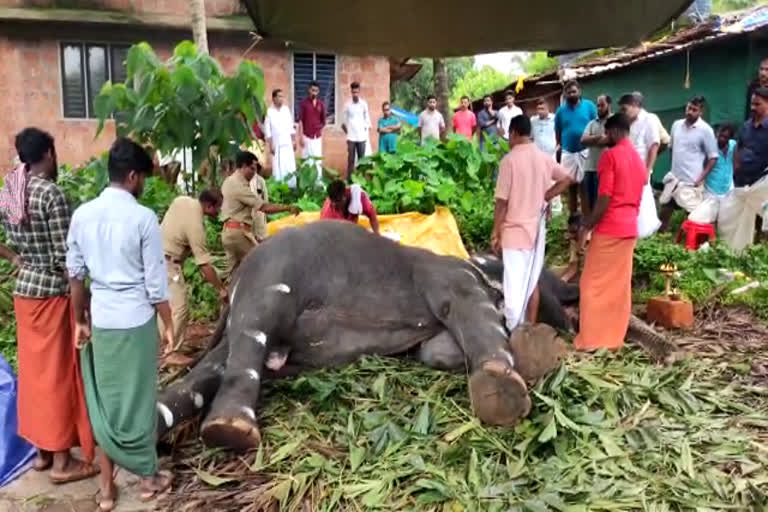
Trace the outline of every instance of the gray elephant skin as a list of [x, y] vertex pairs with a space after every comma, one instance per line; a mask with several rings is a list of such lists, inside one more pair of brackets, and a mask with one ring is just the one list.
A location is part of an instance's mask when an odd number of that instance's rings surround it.
[[[257, 447], [260, 442], [257, 415], [261, 385], [266, 380], [291, 376], [315, 369], [346, 365], [365, 355], [410, 355], [428, 366], [442, 370], [462, 370], [469, 375], [468, 389], [474, 413], [486, 424], [513, 425], [528, 414], [531, 404], [526, 385], [518, 373], [501, 312], [501, 262], [492, 256], [479, 256], [468, 261], [398, 244], [347, 222], [320, 221], [302, 227], [285, 229], [255, 248], [238, 268], [230, 288], [230, 306], [222, 314], [206, 355], [187, 375], [164, 390], [159, 396], [159, 436], [183, 421], [202, 413], [201, 435], [206, 444], [241, 451]], [[563, 283], [546, 270], [540, 280], [541, 301], [540, 320], [565, 331], [572, 327], [563, 307], [578, 302], [578, 287]], [[543, 343], [540, 351], [555, 351], [553, 344]]]

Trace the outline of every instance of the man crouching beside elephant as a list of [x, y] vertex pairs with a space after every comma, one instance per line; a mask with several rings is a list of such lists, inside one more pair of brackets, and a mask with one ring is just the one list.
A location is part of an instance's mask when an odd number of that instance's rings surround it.
[[543, 267], [546, 237], [546, 207], [548, 202], [566, 190], [571, 183], [567, 170], [553, 160], [551, 156], [538, 149], [531, 139], [531, 123], [527, 116], [517, 116], [510, 121], [509, 132], [510, 152], [500, 161], [500, 171], [495, 193], [495, 208], [494, 225], [491, 242], [493, 252], [503, 257], [504, 269], [503, 281], [504, 301], [504, 313], [508, 329], [512, 331], [524, 321], [535, 323], [538, 314], [539, 294], [537, 284]]

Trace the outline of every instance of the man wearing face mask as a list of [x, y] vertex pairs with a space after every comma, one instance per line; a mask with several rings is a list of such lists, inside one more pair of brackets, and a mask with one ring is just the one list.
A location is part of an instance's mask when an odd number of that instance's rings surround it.
[[[116, 498], [113, 470], [115, 464], [141, 477], [142, 500], [148, 500], [169, 488], [172, 481], [171, 473], [159, 471], [156, 447], [156, 404], [158, 369], [157, 360], [162, 345], [173, 346], [174, 335], [161, 230], [155, 212], [137, 203], [147, 177], [151, 176], [154, 167], [152, 159], [142, 147], [127, 138], [118, 138], [110, 148], [108, 162], [110, 185], [95, 199], [79, 207], [73, 215], [67, 240], [68, 250], [66, 258], [76, 322], [75, 338], [81, 350], [80, 356], [87, 407], [95, 439], [101, 450], [99, 459], [100, 471], [101, 510], [113, 510]], [[88, 277], [90, 281], [91, 298], [90, 318], [87, 314], [85, 281]], [[162, 342], [158, 335], [158, 315], [165, 326]]]

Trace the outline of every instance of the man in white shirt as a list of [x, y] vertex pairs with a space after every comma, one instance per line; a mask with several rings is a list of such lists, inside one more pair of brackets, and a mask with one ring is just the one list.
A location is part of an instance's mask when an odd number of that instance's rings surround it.
[[649, 175], [648, 180], [653, 171], [653, 167], [656, 161], [660, 144], [660, 133], [649, 113], [642, 106], [642, 99], [635, 94], [627, 94], [622, 96], [619, 102], [621, 112], [625, 114], [629, 119], [631, 123], [630, 132], [630, 139], [633, 145], [645, 163]]
[[500, 137], [507, 141], [509, 138], [509, 124], [512, 118], [516, 117], [523, 114], [522, 110], [515, 105], [515, 94], [512, 90], [506, 91], [505, 100], [506, 105], [498, 111], [498, 132]]
[[283, 181], [291, 175], [288, 183], [290, 187], [295, 187], [296, 183], [295, 175], [296, 167], [295, 157], [296, 143], [294, 120], [289, 108], [284, 105], [284, 99], [281, 89], [275, 89], [272, 94], [273, 106], [268, 108], [264, 126], [264, 131], [267, 143], [270, 148], [273, 159], [273, 165], [272, 176], [279, 181]]
[[360, 96], [360, 84], [357, 82], [353, 82], [350, 86], [351, 92], [351, 99], [347, 101], [344, 110], [342, 128], [347, 136], [348, 160], [347, 173], [346, 180], [351, 179], [351, 175], [355, 168], [356, 160], [364, 157], [366, 153], [366, 143], [369, 137], [369, 130], [371, 126], [369, 110], [366, 102]]
[[427, 107], [420, 115], [418, 121], [418, 127], [420, 131], [422, 144], [430, 137], [441, 140], [445, 132], [446, 128], [445, 122], [441, 113], [436, 109], [437, 105], [437, 98], [433, 95], [427, 96]]
[[672, 155], [670, 172], [664, 177], [665, 189], [661, 202], [662, 206], [661, 216], [662, 226], [659, 231], [664, 231], [675, 208], [683, 208], [689, 213], [696, 209], [704, 200], [703, 182], [705, 177], [715, 165], [719, 156], [719, 151], [713, 129], [701, 117], [705, 103], [704, 97], [697, 96], [688, 101], [685, 118], [674, 122], [671, 129], [671, 143]]
[[621, 112], [627, 116], [631, 122], [630, 129], [630, 140], [646, 166], [647, 175], [645, 187], [641, 201], [640, 214], [638, 218], [640, 237], [645, 237], [657, 231], [662, 224], [658, 217], [650, 183], [651, 178], [660, 147], [661, 134], [656, 121], [643, 107], [643, 96], [639, 93], [624, 94], [619, 101]]
[[554, 158], [557, 150], [554, 116], [549, 110], [547, 103], [544, 99], [537, 100], [537, 114], [531, 117], [532, 135], [532, 139], [538, 149]]

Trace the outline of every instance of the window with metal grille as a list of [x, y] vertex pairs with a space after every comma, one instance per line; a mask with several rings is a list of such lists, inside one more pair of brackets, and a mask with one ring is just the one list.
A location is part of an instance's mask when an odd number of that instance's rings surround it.
[[114, 83], [124, 82], [126, 78], [125, 61], [129, 45], [96, 44], [80, 42], [65, 42], [60, 45], [63, 114], [65, 118], [96, 118], [93, 106], [93, 102], [104, 84], [110, 80]]
[[320, 89], [319, 98], [325, 103], [327, 115], [327, 124], [335, 123], [336, 102], [336, 56], [328, 54], [306, 53], [294, 53], [293, 58], [293, 107], [294, 115], [298, 116], [299, 102], [306, 97], [309, 83], [314, 80], [318, 82]]

